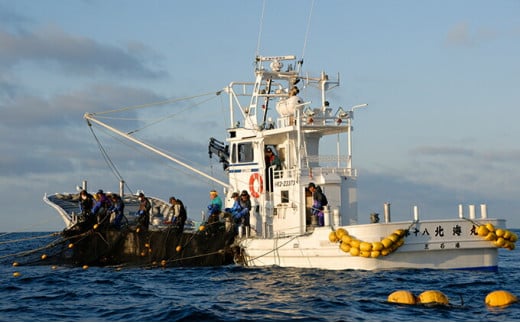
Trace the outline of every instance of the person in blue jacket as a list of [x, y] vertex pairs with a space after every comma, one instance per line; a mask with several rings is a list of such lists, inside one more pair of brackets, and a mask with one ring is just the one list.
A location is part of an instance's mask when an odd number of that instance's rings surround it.
[[109, 213], [110, 213], [114, 212], [115, 216], [114, 220], [110, 223], [115, 227], [120, 228], [124, 215], [124, 203], [122, 199], [119, 195], [115, 194], [111, 194], [110, 198], [112, 202], [112, 204], [109, 208]]
[[234, 202], [231, 208], [225, 208], [225, 211], [229, 213], [234, 216], [235, 214], [241, 210], [241, 208], [239, 200], [239, 194], [238, 192], [234, 192], [231, 197], [234, 201]]
[[222, 201], [218, 194], [216, 190], [211, 190], [210, 193], [210, 203], [208, 206], [209, 215], [208, 218], [208, 223], [212, 223], [220, 221], [219, 220], [219, 214], [221, 213], [222, 209]]
[[107, 215], [108, 210], [111, 206], [111, 202], [102, 190], [100, 188], [96, 194], [95, 198], [96, 202], [92, 209], [92, 213], [96, 218], [97, 216], [97, 223], [101, 224], [106, 222]]

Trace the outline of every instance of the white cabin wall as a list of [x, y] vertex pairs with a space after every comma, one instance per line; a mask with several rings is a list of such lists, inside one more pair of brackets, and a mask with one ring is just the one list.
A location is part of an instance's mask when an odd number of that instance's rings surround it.
[[357, 183], [356, 179], [344, 176], [341, 176], [341, 206], [340, 210], [341, 224], [344, 225], [349, 225], [358, 224], [358, 208], [357, 187]]

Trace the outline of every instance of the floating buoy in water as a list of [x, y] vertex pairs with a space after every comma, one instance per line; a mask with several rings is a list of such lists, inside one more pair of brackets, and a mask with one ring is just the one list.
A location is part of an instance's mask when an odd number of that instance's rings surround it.
[[163, 267], [166, 266], [167, 263], [166, 260], [162, 260], [161, 263], [161, 264]]
[[48, 257], [47, 256], [46, 254], [42, 254], [41, 259], [44, 260]]
[[56, 270], [58, 267], [55, 265], [51, 266], [52, 271], [53, 270]]
[[176, 251], [179, 252], [183, 249], [182, 248], [179, 244], [176, 248]]
[[405, 290], [398, 290], [391, 293], [388, 297], [388, 302], [395, 303], [413, 305], [415, 305], [417, 301], [415, 295], [409, 291]]
[[140, 232], [140, 228], [138, 228], [140, 227], [136, 228], [136, 233], [139, 233]]
[[495, 307], [506, 306], [518, 301], [517, 297], [511, 293], [507, 291], [503, 290], [498, 290], [490, 293], [486, 296], [485, 300], [485, 304], [489, 306]]
[[98, 224], [94, 224], [93, 229], [95, 230], [100, 226]]
[[418, 302], [422, 304], [428, 304], [432, 305], [435, 304], [444, 305], [448, 305], [449, 301], [447, 296], [441, 292], [437, 290], [428, 290], [421, 293], [418, 297]]
[[72, 249], [74, 246], [73, 242], [72, 244], [71, 242], [68, 246], [69, 249]]
[[83, 268], [85, 270], [86, 270], [90, 267], [87, 265], [83, 265], [82, 269]]
[[200, 225], [202, 226], [199, 226], [199, 231], [204, 231], [205, 230], [205, 226], [204, 225]]
[[17, 262], [13, 262], [12, 266], [15, 267], [19, 266], [19, 263]]
[[146, 252], [144, 251], [142, 251], [140, 255], [144, 257], [145, 255], [146, 257]]
[[149, 243], [145, 243], [144, 247], [145, 246], [147, 248], [151, 247], [150, 246], [150, 244]]
[[13, 277], [17, 277], [21, 276], [21, 273], [19, 272], [14, 272], [13, 275]]

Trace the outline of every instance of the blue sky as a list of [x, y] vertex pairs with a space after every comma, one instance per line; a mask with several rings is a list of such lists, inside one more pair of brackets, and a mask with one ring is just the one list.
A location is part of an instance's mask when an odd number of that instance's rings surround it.
[[[457, 204], [488, 204], [488, 216], [508, 219], [508, 227], [520, 228], [520, 154], [518, 121], [520, 117], [520, 1], [485, 1], [277, 1], [267, 0], [261, 24], [262, 1], [54, 1], [0, 0], [0, 150], [0, 192], [4, 201], [0, 217], [0, 231], [60, 231], [64, 226], [54, 211], [42, 202], [43, 193], [71, 191], [86, 178], [93, 189], [117, 190], [117, 181], [105, 164], [82, 116], [84, 112], [95, 112], [221, 90], [231, 81], [252, 81], [252, 62], [256, 54], [305, 56], [304, 70], [313, 73], [325, 71], [332, 75], [340, 72], [342, 84], [330, 94], [332, 104], [346, 107], [368, 102], [369, 108], [356, 111], [354, 139], [354, 165], [359, 171], [359, 219], [368, 224], [370, 212], [382, 212], [384, 202], [392, 203], [392, 220], [411, 220], [413, 205], [419, 205], [421, 219], [457, 217]], [[186, 202], [191, 217], [198, 218], [207, 201], [211, 183], [164, 161], [104, 137], [123, 177], [134, 190], [143, 189], [145, 193], [166, 199], [173, 194]], [[167, 149], [216, 175], [222, 167], [207, 157], [207, 141], [209, 137], [224, 139], [227, 119], [221, 107], [223, 98], [218, 98], [207, 105], [194, 108], [170, 107], [179, 114], [172, 123], [143, 135], [166, 143]]]

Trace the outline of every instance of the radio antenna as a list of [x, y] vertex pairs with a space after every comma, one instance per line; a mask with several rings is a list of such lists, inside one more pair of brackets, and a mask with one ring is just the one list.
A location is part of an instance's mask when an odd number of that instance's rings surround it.
[[266, 3], [266, 0], [264, 0], [262, 6], [262, 10], [260, 20], [259, 32], [258, 37], [256, 54], [255, 57], [259, 56], [260, 55], [260, 51], [261, 37], [263, 26], [264, 15]]
[[312, 0], [311, 5], [310, 11], [307, 24], [307, 28], [305, 36], [304, 42], [301, 59], [303, 60], [304, 56], [305, 56], [305, 52], [308, 38], [310, 29], [310, 24], [314, 6], [315, 0]]

